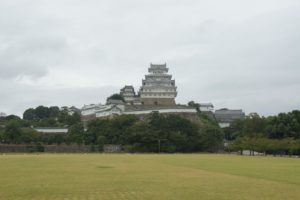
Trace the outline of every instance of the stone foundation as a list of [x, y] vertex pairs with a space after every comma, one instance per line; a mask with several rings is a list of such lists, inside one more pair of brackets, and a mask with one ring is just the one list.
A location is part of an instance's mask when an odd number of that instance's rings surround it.
[[175, 100], [174, 98], [141, 98], [141, 101], [142, 105], [156, 105], [167, 106], [171, 106], [176, 105]]

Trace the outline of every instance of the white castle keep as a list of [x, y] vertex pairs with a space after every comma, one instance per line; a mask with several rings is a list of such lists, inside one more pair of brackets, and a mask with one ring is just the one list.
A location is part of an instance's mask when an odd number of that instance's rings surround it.
[[175, 99], [177, 95], [177, 88], [175, 85], [175, 80], [172, 80], [172, 75], [168, 74], [168, 69], [165, 64], [161, 65], [155, 65], [151, 64], [149, 69], [148, 70], [150, 74], [146, 75], [144, 80], [142, 80], [142, 85], [140, 89], [139, 94], [141, 101], [142, 104], [147, 105], [175, 105]]
[[172, 75], [168, 74], [168, 69], [165, 64], [150, 64], [150, 68], [148, 70], [149, 74], [145, 75], [145, 79], [142, 80], [142, 85], [137, 95], [135, 92], [133, 86], [126, 85], [125, 87], [121, 89], [120, 93], [124, 99], [127, 104], [136, 105], [147, 105], [168, 106], [172, 106], [176, 105], [175, 100], [177, 93], [177, 88], [175, 85], [175, 80], [172, 80]]

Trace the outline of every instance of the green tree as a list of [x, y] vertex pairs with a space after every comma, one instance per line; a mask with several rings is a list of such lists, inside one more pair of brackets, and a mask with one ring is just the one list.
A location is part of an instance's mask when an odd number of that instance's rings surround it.
[[58, 118], [60, 113], [60, 110], [58, 106], [53, 106], [49, 107], [49, 117], [54, 118]]
[[213, 127], [207, 127], [209, 128], [200, 129], [200, 143], [201, 149], [202, 151], [211, 152], [216, 152], [223, 148], [223, 143], [224, 135], [220, 128]]
[[200, 104], [198, 103], [193, 102], [195, 101], [190, 101], [189, 103], [188, 101], [188, 106], [196, 108], [197, 112], [201, 113], [199, 112], [201, 112], [200, 109]]
[[20, 143], [21, 136], [22, 132], [20, 125], [18, 121], [13, 120], [13, 121], [8, 122], [8, 123], [5, 128], [3, 135], [3, 140], [4, 138], [5, 142], [12, 143], [17, 144], [15, 143]]
[[106, 139], [105, 136], [101, 135], [97, 137], [97, 141], [98, 149], [99, 151], [103, 151], [103, 148], [106, 143]]
[[23, 143], [28, 143], [26, 144], [32, 143], [36, 143], [38, 142], [41, 135], [41, 134], [38, 133], [38, 132], [31, 128], [23, 128], [21, 129], [22, 131], [20, 137], [20, 142]]
[[81, 118], [80, 114], [75, 112], [76, 113], [74, 113], [71, 115], [69, 115], [69, 114], [65, 116], [65, 123], [68, 125], [73, 125], [79, 123], [80, 123], [81, 119]]
[[36, 116], [39, 118], [37, 119], [42, 119], [49, 118], [50, 114], [50, 111], [48, 107], [42, 106], [38, 106], [35, 110]]
[[84, 140], [85, 144], [97, 144], [97, 139], [100, 135], [105, 136], [107, 132], [107, 129], [109, 129], [109, 120], [98, 119], [90, 121], [87, 125], [87, 130], [88, 131], [84, 132]]
[[14, 115], [9, 115], [5, 117], [6, 122], [7, 121], [14, 120], [20, 120], [22, 119], [18, 116]]
[[112, 95], [107, 98], [107, 101], [112, 100], [122, 100], [124, 103], [124, 99], [123, 96], [122, 96], [119, 94], [116, 93]]
[[69, 128], [68, 134], [69, 138], [70, 141], [78, 144], [82, 144], [84, 141], [84, 128], [82, 123], [78, 123], [73, 125]]
[[26, 120], [36, 120], [38, 118], [36, 114], [35, 109], [31, 108], [30, 108], [26, 110], [25, 111], [23, 114], [23, 119]]

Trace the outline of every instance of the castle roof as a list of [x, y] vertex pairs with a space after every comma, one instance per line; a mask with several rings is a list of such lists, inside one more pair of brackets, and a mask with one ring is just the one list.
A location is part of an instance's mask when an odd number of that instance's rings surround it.
[[153, 72], [168, 72], [168, 68], [166, 67], [166, 63], [164, 64], [152, 64], [151, 62], [150, 67], [148, 70], [150, 73]]

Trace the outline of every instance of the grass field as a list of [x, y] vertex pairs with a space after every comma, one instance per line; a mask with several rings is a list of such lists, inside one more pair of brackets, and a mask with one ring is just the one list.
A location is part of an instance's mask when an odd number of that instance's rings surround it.
[[260, 157], [248, 157], [224, 155], [196, 155], [186, 155], [182, 154], [174, 155], [162, 155], [98, 154], [31, 154], [19, 155], [0, 155], [0, 199], [7, 200], [13, 199], [24, 200], [46, 200], [50, 199], [59, 200], [92, 200], [99, 199], [104, 200], [108, 199], [129, 200], [134, 199], [138, 200], [157, 199], [184, 199], [188, 200], [199, 199], [226, 199], [230, 200], [263, 199], [281, 200], [300, 199], [300, 158]]

